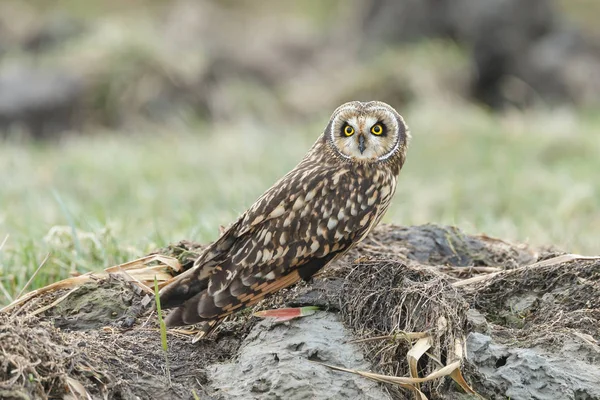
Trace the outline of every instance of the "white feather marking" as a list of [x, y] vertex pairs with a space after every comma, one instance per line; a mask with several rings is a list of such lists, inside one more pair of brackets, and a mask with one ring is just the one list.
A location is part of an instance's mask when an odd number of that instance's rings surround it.
[[257, 264], [261, 258], [262, 256], [262, 251], [260, 250], [258, 250], [257, 253], [254, 263], [255, 264]]
[[271, 250], [264, 249], [263, 252], [262, 262], [264, 263], [271, 259], [273, 254]]
[[387, 197], [390, 193], [390, 187], [388, 186], [383, 186], [381, 189], [381, 194], [382, 198], [383, 198]]
[[340, 177], [347, 173], [348, 171], [343, 169], [335, 173], [332, 180], [334, 185], [336, 185], [339, 183]]
[[284, 214], [285, 213], [285, 209], [283, 205], [279, 204], [281, 205], [278, 206], [270, 213], [269, 218], [276, 218]]
[[303, 196], [299, 196], [296, 200], [292, 208], [295, 211], [301, 208], [304, 204], [304, 200]]
[[315, 240], [316, 241], [313, 241], [310, 248], [312, 253], [314, 253], [318, 250], [319, 246], [319, 242]]
[[284, 220], [283, 227], [288, 227], [290, 226], [292, 221], [295, 217], [295, 213], [294, 212], [290, 212], [286, 219]]
[[378, 191], [376, 190], [371, 197], [368, 198], [367, 203], [370, 206], [372, 206], [375, 202], [378, 196]]
[[284, 250], [284, 248], [282, 247], [278, 247], [277, 250], [273, 256], [273, 260], [281, 258], [283, 254]]
[[369, 214], [368, 214], [364, 216], [360, 222], [359, 221], [360, 226], [365, 226], [367, 223], [369, 219]]
[[272, 234], [269, 230], [265, 235], [264, 242], [263, 240], [263, 245], [265, 246], [270, 243], [270, 242], [272, 238]]
[[308, 202], [313, 199], [316, 194], [316, 189], [314, 189], [307, 193], [307, 194], [305, 198], [305, 201]]
[[301, 213], [300, 216], [300, 218], [304, 218], [305, 217], [310, 213], [311, 209], [308, 205], [307, 205]]
[[338, 224], [338, 220], [336, 218], [332, 217], [328, 220], [327, 228], [330, 230], [333, 230], [337, 225]]

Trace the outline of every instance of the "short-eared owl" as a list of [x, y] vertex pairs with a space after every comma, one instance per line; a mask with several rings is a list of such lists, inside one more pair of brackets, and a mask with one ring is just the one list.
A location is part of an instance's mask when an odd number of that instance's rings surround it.
[[214, 242], [207, 247], [191, 268], [162, 290], [160, 297], [163, 308], [179, 307], [166, 318], [168, 326], [188, 325], [203, 322], [202, 329], [206, 334], [229, 314], [254, 304], [268, 295], [291, 285], [302, 279], [306, 280], [329, 263], [338, 258], [366, 236], [380, 220], [388, 207], [396, 188], [397, 177], [404, 162], [410, 135], [402, 117], [390, 106], [381, 102], [354, 102], [344, 104], [335, 110], [324, 132], [299, 164], [270, 188], [234, 223]]

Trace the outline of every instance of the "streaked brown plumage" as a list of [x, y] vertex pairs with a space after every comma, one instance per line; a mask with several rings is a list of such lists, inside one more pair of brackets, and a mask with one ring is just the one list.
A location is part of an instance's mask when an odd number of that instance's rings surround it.
[[334, 112], [326, 129], [300, 163], [262, 195], [248, 210], [199, 256], [193, 267], [161, 291], [160, 298], [164, 308], [179, 307], [167, 316], [168, 326], [186, 325], [204, 322], [202, 330], [207, 333], [229, 314], [256, 303], [267, 295], [294, 284], [301, 279], [307, 280], [320, 269], [343, 254], [365, 237], [380, 220], [388, 207], [395, 191], [397, 176], [404, 162], [409, 138], [408, 129], [400, 115], [390, 106], [381, 102], [350, 102], [341, 106]]

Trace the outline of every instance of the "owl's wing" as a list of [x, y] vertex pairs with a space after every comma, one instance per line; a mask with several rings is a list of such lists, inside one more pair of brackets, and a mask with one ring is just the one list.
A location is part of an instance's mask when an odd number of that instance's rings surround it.
[[161, 303], [166, 307], [180, 306], [177, 310], [168, 316], [167, 322], [169, 326], [182, 325], [223, 318], [234, 311], [253, 304], [269, 294], [291, 285], [302, 278], [307, 279], [338, 255], [342, 254], [365, 236], [378, 220], [382, 213], [381, 207], [388, 204], [393, 188], [382, 189], [381, 185], [374, 185], [372, 180], [363, 178], [348, 167], [327, 168], [307, 164], [299, 166], [284, 177], [255, 202], [251, 208], [199, 257], [193, 269], [185, 273], [176, 281], [161, 291]]

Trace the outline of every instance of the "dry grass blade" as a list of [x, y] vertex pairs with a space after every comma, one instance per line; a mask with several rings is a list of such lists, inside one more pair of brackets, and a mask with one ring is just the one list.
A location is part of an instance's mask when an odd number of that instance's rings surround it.
[[[471, 388], [464, 378], [459, 367], [450, 374], [451, 378], [467, 393], [481, 398], [481, 396]], [[455, 358], [462, 361], [464, 356], [463, 352], [465, 343], [464, 339], [456, 338], [454, 346], [454, 352]]]
[[520, 272], [527, 269], [533, 269], [547, 266], [554, 265], [576, 260], [599, 260], [600, 256], [585, 256], [574, 254], [566, 254], [528, 265], [513, 269], [501, 271], [458, 281], [452, 284], [453, 287], [462, 287], [477, 283], [484, 282], [500, 275], [512, 274]]
[[7, 234], [2, 242], [1, 244], [0, 242], [0, 250], [1, 252], [3, 248], [7, 242], [9, 237], [9, 235]]
[[451, 376], [454, 370], [460, 369], [461, 361], [457, 360], [445, 366], [422, 378], [400, 377], [378, 374], [364, 371], [354, 370], [322, 363], [318, 363], [332, 369], [344, 372], [353, 373], [378, 382], [394, 384], [421, 393], [423, 399], [428, 399], [414, 385], [427, 382], [446, 376]]
[[3, 284], [1, 280], [0, 282], [0, 290], [5, 297], [10, 302], [14, 301], [12, 297]]
[[75, 399], [80, 400], [78, 399], [83, 399], [92, 400], [92, 398], [85, 388], [80, 382], [73, 378], [69, 377], [66, 378], [66, 379], [68, 387]]
[[158, 254], [153, 254], [155, 255], [150, 255], [105, 269], [105, 272], [112, 273], [117, 271], [120, 269], [128, 270], [131, 269], [138, 269], [142, 267], [147, 267], [149, 263], [154, 262], [159, 262], [171, 268], [172, 272], [181, 272], [182, 268], [180, 262], [176, 258]]
[[595, 350], [598, 353], [600, 353], [600, 349], [599, 342], [590, 335], [577, 331], [573, 331], [573, 334], [582, 340]]
[[[9, 302], [12, 302], [13, 300], [12, 296], [11, 296], [2, 283], [2, 281], [0, 281], [0, 290], [1, 290], [3, 294]], [[0, 250], [1, 252], [3, 248], [8, 240], [9, 236], [10, 235], [6, 235], [4, 239], [0, 245]]]
[[17, 296], [17, 298], [20, 298], [23, 293], [29, 286], [33, 280], [37, 275], [41, 269], [45, 264], [49, 258], [50, 254], [51, 253], [48, 253], [36, 270], [29, 279], [23, 287]]
[[356, 370], [352, 370], [323, 363], [318, 363], [333, 369], [360, 375], [377, 381], [396, 384], [404, 384], [413, 385], [418, 383], [422, 383], [434, 380], [445, 376], [449, 376], [454, 370], [460, 367], [461, 363], [458, 359], [444, 367], [437, 370], [423, 378], [401, 377], [392, 376], [379, 374]]
[[458, 368], [451, 373], [450, 376], [466, 393], [477, 396], [481, 398], [481, 396], [471, 388], [464, 378], [460, 369]]
[[219, 322], [217, 321], [208, 321], [203, 323], [205, 325], [198, 332], [192, 340], [191, 343], [194, 344], [198, 342], [208, 335], [206, 334], [211, 331], [212, 328]]

